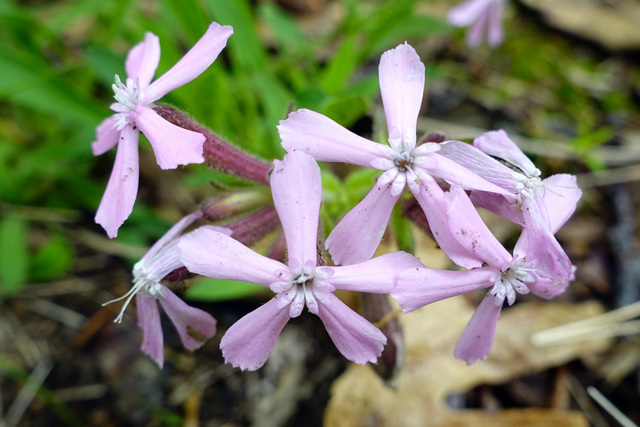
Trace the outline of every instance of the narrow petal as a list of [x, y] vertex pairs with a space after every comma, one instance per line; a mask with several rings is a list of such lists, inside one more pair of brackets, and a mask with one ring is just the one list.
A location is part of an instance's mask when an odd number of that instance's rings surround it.
[[193, 273], [215, 278], [244, 281], [266, 286], [279, 280], [276, 272], [288, 271], [287, 267], [279, 262], [263, 256], [250, 249], [228, 236], [205, 226], [183, 236], [178, 244], [181, 262]]
[[449, 192], [445, 193], [445, 197], [447, 200], [447, 210], [449, 218], [449, 225], [457, 240], [469, 252], [473, 253], [489, 265], [499, 270], [503, 270], [511, 261], [512, 257], [509, 253], [500, 243], [491, 232], [481, 218], [466, 194], [459, 186], [452, 186]]
[[514, 257], [524, 258], [535, 265], [536, 273], [540, 276], [552, 279], [561, 283], [569, 281], [573, 273], [573, 267], [567, 255], [548, 227], [548, 222], [534, 209], [535, 203], [523, 209], [523, 214], [525, 225], [520, 237], [514, 248]]
[[114, 127], [117, 121], [114, 116], [111, 116], [102, 121], [100, 125], [96, 129], [96, 140], [92, 144], [92, 151], [94, 156], [98, 156], [108, 151], [118, 143], [121, 132]]
[[494, 48], [501, 44], [504, 38], [502, 23], [502, 18], [504, 10], [505, 4], [504, 2], [494, 2], [489, 6], [488, 17], [487, 42], [490, 47]]
[[425, 168], [432, 176], [440, 177], [450, 183], [460, 185], [466, 190], [478, 190], [491, 192], [500, 194], [511, 200], [516, 200], [513, 193], [490, 182], [469, 170], [455, 161], [436, 153], [430, 155], [438, 162], [437, 167]]
[[[184, 217], [170, 228], [147, 252], [140, 261], [145, 262], [157, 255], [160, 250], [171, 241], [175, 239], [189, 226], [199, 219], [203, 217], [203, 213], [200, 211], [196, 211]], [[219, 231], [226, 230], [221, 226]], [[229, 231], [226, 233], [230, 233], [230, 229]]]
[[493, 193], [481, 191], [472, 191], [469, 197], [474, 205], [488, 210], [512, 222], [520, 225], [524, 224], [520, 207], [518, 203], [510, 203], [501, 195]]
[[404, 312], [409, 312], [441, 300], [492, 286], [491, 279], [497, 274], [497, 270], [487, 267], [483, 267], [465, 271], [457, 271], [439, 270], [427, 268], [413, 268], [403, 271], [397, 279], [397, 286], [389, 293], [400, 305]]
[[[457, 237], [452, 231], [450, 224], [451, 219], [447, 207], [448, 202], [443, 191], [437, 183], [428, 175], [423, 175], [420, 180], [420, 186], [416, 189], [412, 188], [412, 193], [415, 196], [424, 212], [433, 235], [438, 244], [451, 260], [460, 266], [469, 269], [481, 266], [483, 262], [482, 258], [471, 249], [464, 246], [458, 241]], [[473, 213], [459, 212], [455, 214], [464, 217], [464, 215]]]
[[348, 307], [333, 294], [327, 294], [320, 305], [318, 315], [323, 322], [332, 340], [340, 352], [348, 359], [358, 364], [375, 363], [382, 351], [387, 340], [383, 333], [368, 321]]
[[447, 22], [455, 26], [462, 27], [467, 27], [477, 20], [480, 16], [494, 0], [468, 0], [450, 9], [447, 16]]
[[390, 137], [389, 141], [396, 152], [410, 151], [415, 147], [417, 118], [422, 104], [425, 81], [425, 68], [415, 50], [409, 44], [405, 43], [384, 53], [381, 58], [379, 68], [379, 79], [382, 99]]
[[487, 11], [485, 9], [476, 20], [472, 23], [467, 31], [465, 38], [466, 43], [469, 47], [474, 48], [478, 46], [482, 43], [486, 29], [488, 17]]
[[368, 140], [353, 133], [327, 117], [311, 110], [301, 109], [289, 114], [288, 118], [280, 122], [278, 128], [283, 148], [288, 151], [297, 150], [305, 152], [318, 161], [349, 163], [365, 167], [372, 167], [373, 162], [380, 158], [389, 158], [394, 155], [388, 147]]
[[478, 359], [486, 359], [492, 345], [495, 333], [495, 330], [502, 306], [495, 304], [495, 297], [488, 292], [478, 307], [465, 328], [454, 350], [454, 356], [459, 359], [466, 361], [469, 365], [473, 364]]
[[194, 163], [198, 164], [204, 162], [203, 151], [203, 145], [206, 138], [202, 134], [188, 130], [172, 124], [161, 117], [151, 108], [140, 106], [136, 108], [135, 117], [135, 122], [142, 132], [147, 138], [153, 147], [158, 165], [163, 169], [174, 169], [181, 165], [186, 165]]
[[164, 351], [163, 344], [163, 334], [158, 306], [156, 300], [153, 296], [143, 293], [136, 294], [137, 315], [138, 319], [138, 326], [142, 329], [143, 335], [141, 350], [148, 355], [162, 368]]
[[104, 194], [95, 217], [95, 222], [101, 225], [105, 230], [110, 238], [115, 238], [119, 228], [132, 212], [137, 194], [139, 175], [138, 137], [140, 133], [130, 126], [126, 126], [121, 133], [113, 169]]
[[186, 349], [190, 350], [194, 350], [202, 346], [207, 340], [215, 335], [216, 329], [216, 321], [211, 315], [197, 308], [189, 306], [166, 287], [162, 286], [161, 294], [158, 299], [163, 308], [176, 328], [183, 344]]
[[555, 234], [560, 227], [566, 222], [576, 209], [578, 202], [582, 195], [582, 191], [578, 188], [576, 176], [567, 174], [556, 174], [543, 180], [544, 187], [543, 194], [543, 204], [547, 210], [550, 230]]
[[392, 210], [400, 195], [392, 196], [390, 190], [392, 185], [388, 184], [383, 185], [377, 184], [369, 193], [369, 194], [338, 223], [327, 239], [325, 245], [335, 264], [344, 265], [360, 263], [371, 258], [375, 252], [381, 240], [389, 220]]
[[540, 277], [536, 276], [536, 281], [526, 284], [529, 290], [534, 294], [540, 297], [548, 300], [564, 292], [568, 286], [571, 280], [563, 281], [557, 281], [551, 278]]
[[149, 104], [159, 99], [171, 91], [195, 79], [211, 65], [225, 46], [229, 37], [233, 34], [233, 29], [229, 26], [222, 26], [214, 22], [212, 22], [203, 37], [169, 70], [163, 75], [151, 84], [144, 93], [144, 103]]
[[220, 347], [226, 362], [243, 370], [256, 370], [263, 366], [271, 352], [279, 335], [289, 319], [288, 307], [284, 309], [279, 307], [278, 295], [268, 302], [243, 317], [230, 327], [221, 340]]
[[319, 212], [322, 193], [322, 187], [319, 167], [314, 159], [302, 151], [292, 150], [285, 157], [283, 161], [275, 161], [270, 181], [274, 203], [283, 227], [290, 261], [295, 259], [301, 266], [310, 261], [315, 265], [318, 254], [317, 247], [318, 235]]
[[396, 278], [403, 271], [411, 268], [424, 267], [419, 259], [410, 254], [403, 252], [392, 252], [358, 264], [335, 267], [333, 269], [334, 274], [328, 281], [337, 288], [347, 290], [374, 293], [388, 293], [395, 287]]
[[539, 171], [531, 161], [508, 136], [504, 130], [486, 132], [474, 140], [474, 146], [487, 154], [504, 160], [520, 168], [526, 175], [531, 177], [539, 175]]
[[438, 154], [452, 160], [478, 176], [512, 193], [518, 193], [518, 183], [527, 179], [523, 174], [516, 172], [504, 165], [472, 145], [459, 141], [452, 140], [441, 143]]
[[126, 72], [128, 77], [134, 80], [138, 79], [138, 87], [142, 92], [148, 87], [152, 80], [159, 63], [160, 57], [160, 45], [158, 37], [152, 33], [147, 32], [143, 41], [134, 46], [129, 52], [126, 59], [125, 66]]

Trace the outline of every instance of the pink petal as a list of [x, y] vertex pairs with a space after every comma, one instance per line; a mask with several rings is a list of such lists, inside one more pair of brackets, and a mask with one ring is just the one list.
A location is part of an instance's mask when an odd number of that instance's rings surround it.
[[523, 225], [524, 223], [518, 202], [514, 204], [508, 202], [502, 195], [481, 191], [472, 191], [469, 197], [474, 205], [488, 210], [514, 223]]
[[478, 358], [486, 359], [492, 345], [494, 337], [496, 325], [501, 311], [502, 305], [495, 305], [495, 297], [488, 292], [478, 307], [465, 328], [454, 350], [454, 356], [459, 359], [466, 361], [469, 365], [473, 364]]
[[[161, 250], [164, 247], [170, 242], [175, 239], [189, 226], [199, 219], [203, 217], [203, 213], [200, 211], [196, 211], [184, 217], [170, 228], [147, 252], [140, 261], [144, 263], [157, 255]], [[221, 226], [219, 231], [228, 230], [222, 227]], [[230, 233], [230, 229], [227, 233]]]
[[353, 133], [327, 117], [311, 110], [301, 109], [289, 114], [288, 118], [280, 122], [278, 128], [283, 148], [288, 151], [297, 150], [305, 152], [313, 157], [318, 161], [349, 163], [365, 167], [372, 167], [372, 163], [381, 157], [390, 158], [394, 155], [388, 147], [368, 140]]
[[164, 352], [163, 343], [163, 334], [158, 306], [155, 297], [143, 293], [136, 294], [138, 325], [142, 330], [143, 336], [141, 350], [148, 355], [162, 368], [163, 364], [163, 356]]
[[469, 0], [452, 8], [448, 13], [446, 21], [455, 26], [462, 27], [467, 27], [477, 20], [480, 16], [494, 0]]
[[163, 286], [158, 300], [176, 328], [179, 334], [184, 347], [190, 350], [194, 350], [202, 346], [206, 340], [214, 336], [216, 331], [216, 321], [211, 315], [197, 308], [189, 306], [166, 287]]
[[143, 41], [134, 46], [129, 52], [126, 59], [125, 66], [127, 77], [134, 80], [138, 79], [138, 87], [142, 92], [148, 87], [154, 75], [159, 63], [160, 57], [160, 46], [158, 37], [151, 33], [147, 32]]
[[131, 213], [136, 199], [138, 186], [139, 172], [138, 139], [139, 133], [129, 125], [122, 129], [112, 173], [94, 220], [103, 227], [110, 238], [115, 238], [119, 228]]
[[120, 131], [115, 128], [114, 126], [117, 120], [112, 115], [106, 119], [102, 121], [100, 125], [96, 129], [96, 135], [97, 139], [92, 143], [92, 151], [94, 156], [100, 155], [108, 151], [118, 143], [120, 135]]
[[517, 146], [508, 136], [504, 130], [486, 132], [474, 140], [474, 146], [487, 154], [504, 160], [518, 167], [528, 176], [536, 176], [540, 172], [531, 161]]
[[481, 218], [466, 194], [459, 186], [452, 186], [449, 192], [444, 194], [447, 201], [447, 211], [449, 215], [449, 225], [459, 243], [465, 248], [467, 252], [472, 253], [491, 266], [499, 270], [503, 270], [511, 261], [512, 257], [509, 253], [500, 243], [491, 232]]
[[438, 162], [437, 166], [424, 168], [433, 176], [439, 177], [450, 183], [461, 185], [466, 190], [480, 190], [500, 194], [511, 200], [515, 200], [514, 194], [488, 181], [454, 161], [437, 153], [435, 153], [430, 156]]
[[[437, 153], [457, 163], [476, 175], [514, 194], [518, 193], [517, 184], [525, 179], [523, 174], [514, 171], [499, 162], [472, 145], [459, 141], [451, 140], [439, 144], [440, 149]], [[446, 167], [442, 168], [446, 171]]]
[[368, 321], [353, 311], [334, 295], [330, 293], [324, 298], [319, 306], [318, 315], [323, 322], [332, 340], [340, 352], [348, 359], [358, 364], [375, 363], [382, 352], [387, 340], [383, 333]]
[[491, 280], [498, 273], [494, 268], [483, 267], [465, 271], [458, 271], [438, 270], [427, 268], [412, 268], [404, 271], [398, 276], [397, 285], [390, 294], [400, 305], [404, 312], [409, 312], [441, 300], [492, 286]]
[[377, 184], [366, 197], [338, 223], [327, 239], [325, 245], [335, 264], [343, 265], [360, 263], [372, 257], [381, 240], [387, 225], [393, 208], [400, 195], [391, 196], [391, 184], [381, 185]]
[[279, 295], [265, 304], [241, 318], [227, 330], [220, 343], [220, 347], [226, 362], [245, 370], [256, 370], [263, 366], [271, 352], [281, 331], [289, 320], [288, 307], [280, 308]]
[[504, 2], [495, 2], [490, 5], [488, 13], [487, 43], [490, 47], [494, 48], [501, 44], [504, 38], [502, 23], [502, 18], [504, 10], [505, 4]]
[[315, 160], [310, 156], [300, 151], [292, 150], [285, 157], [283, 161], [275, 161], [270, 181], [274, 203], [282, 224], [287, 244], [290, 263], [293, 259], [302, 265], [310, 262], [315, 266], [318, 255], [317, 249], [319, 212], [322, 193], [320, 170]]
[[139, 106], [135, 112], [135, 122], [137, 126], [147, 138], [153, 147], [158, 165], [163, 169], [174, 169], [181, 165], [186, 165], [194, 163], [198, 164], [204, 162], [203, 151], [203, 145], [205, 140], [205, 136], [199, 133], [187, 130], [172, 124], [161, 117], [152, 109], [147, 107]]
[[[450, 227], [450, 223], [451, 219], [447, 207], [448, 202], [443, 191], [433, 178], [428, 175], [422, 175], [420, 181], [420, 186], [416, 189], [410, 187], [424, 212], [434, 237], [438, 244], [451, 260], [462, 267], [469, 269], [481, 266], [483, 262], [482, 258], [471, 250], [460, 243]], [[454, 214], [463, 218], [472, 212], [457, 212]]]
[[550, 230], [555, 234], [560, 227], [566, 222], [576, 209], [578, 202], [582, 195], [582, 191], [578, 188], [576, 176], [567, 174], [556, 174], [543, 180], [544, 187], [543, 194], [543, 204], [548, 214], [549, 226]]
[[400, 45], [394, 49], [385, 52], [381, 58], [379, 68], [379, 77], [381, 93], [389, 132], [391, 146], [398, 152], [410, 151], [415, 147], [417, 118], [422, 104], [425, 81], [425, 68], [416, 52], [408, 43]]
[[250, 249], [228, 236], [205, 226], [198, 229], [181, 237], [178, 246], [181, 254], [180, 260], [191, 272], [215, 278], [244, 281], [266, 286], [279, 280], [276, 271], [289, 269], [281, 263], [263, 256]]
[[410, 268], [423, 267], [419, 259], [410, 254], [403, 252], [392, 252], [358, 264], [333, 267], [334, 274], [328, 281], [337, 288], [347, 290], [374, 293], [389, 293], [395, 286], [395, 281], [398, 275], [403, 271]]
[[535, 263], [536, 273], [540, 276], [550, 278], [561, 283], [569, 281], [573, 273], [573, 267], [568, 257], [549, 229], [547, 221], [532, 206], [523, 210], [523, 215], [525, 223], [523, 231], [514, 248], [514, 256], [527, 259], [529, 261]]
[[214, 22], [212, 22], [203, 37], [168, 71], [149, 86], [144, 94], [144, 103], [147, 105], [159, 99], [171, 91], [195, 79], [211, 65], [225, 46], [229, 37], [233, 34], [233, 29], [229, 26], [222, 26]]
[[487, 23], [488, 17], [487, 11], [485, 9], [480, 15], [471, 25], [467, 31], [465, 39], [468, 46], [473, 48], [478, 46], [482, 43]]
[[548, 278], [540, 277], [536, 276], [536, 280], [534, 282], [526, 284], [529, 290], [534, 294], [540, 297], [548, 300], [564, 292], [568, 286], [571, 280], [560, 282], [557, 281], [552, 278]]

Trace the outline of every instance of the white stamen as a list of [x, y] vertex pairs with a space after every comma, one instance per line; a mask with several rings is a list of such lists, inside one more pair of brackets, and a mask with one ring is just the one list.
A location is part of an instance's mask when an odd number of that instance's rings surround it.
[[132, 288], [126, 293], [120, 297], [103, 303], [102, 306], [108, 305], [112, 303], [126, 299], [118, 315], [113, 322], [117, 323], [121, 323], [125, 311], [134, 296], [139, 292], [145, 292], [153, 296], [157, 296], [160, 293], [162, 286], [156, 278], [150, 276], [138, 262], [134, 267], [133, 271], [134, 279]]
[[502, 305], [506, 298], [510, 306], [515, 302], [516, 293], [525, 294], [531, 292], [525, 283], [533, 283], [535, 280], [534, 276], [529, 273], [535, 269], [525, 267], [523, 259], [514, 259], [506, 270], [498, 273], [492, 280], [494, 285], [490, 293], [495, 296], [495, 305]]
[[114, 97], [118, 104], [111, 108], [117, 112], [118, 119], [114, 127], [119, 130], [120, 130], [129, 123], [129, 114], [134, 111], [141, 99], [141, 93], [139, 89], [139, 79], [137, 78], [134, 80], [130, 78], [126, 78], [126, 85], [121, 81], [120, 77], [116, 73], [115, 78], [115, 82], [112, 86], [114, 93]]

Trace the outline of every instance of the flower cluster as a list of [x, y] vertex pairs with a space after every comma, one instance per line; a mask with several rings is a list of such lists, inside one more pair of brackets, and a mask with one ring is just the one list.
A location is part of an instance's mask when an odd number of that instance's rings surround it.
[[[245, 203], [244, 194], [233, 198], [219, 198], [178, 222], [134, 268], [134, 287], [120, 299], [127, 299], [117, 320], [121, 319], [128, 302], [136, 295], [139, 324], [144, 333], [142, 349], [162, 367], [162, 339], [157, 300], [174, 323], [186, 348], [195, 349], [216, 332], [213, 317], [180, 301], [162, 282], [170, 273], [184, 269], [193, 273], [220, 279], [245, 281], [268, 287], [274, 294], [272, 299], [231, 326], [223, 336], [220, 345], [225, 361], [242, 369], [256, 370], [265, 363], [287, 321], [300, 315], [305, 307], [322, 320], [332, 341], [345, 357], [356, 363], [376, 362], [388, 340], [378, 328], [347, 306], [334, 293], [337, 289], [391, 295], [406, 313], [441, 299], [485, 288], [490, 288], [459, 340], [453, 355], [470, 363], [487, 356], [503, 302], [514, 304], [517, 294], [533, 293], [547, 300], [564, 291], [574, 274], [573, 266], [554, 235], [574, 211], [581, 195], [574, 176], [561, 174], [542, 179], [538, 170], [503, 131], [488, 132], [475, 139], [472, 145], [457, 141], [418, 143], [417, 124], [425, 83], [425, 68], [413, 47], [405, 43], [382, 54], [379, 67], [380, 87], [388, 131], [388, 145], [366, 140], [317, 112], [304, 109], [293, 112], [277, 126], [286, 154], [283, 160], [275, 160], [268, 180], [274, 205], [224, 228], [206, 225], [186, 234], [181, 234], [197, 220], [222, 218], [226, 209], [236, 210]], [[167, 92], [200, 74], [218, 55], [233, 30], [213, 23], [203, 38], [171, 71], [149, 85], [159, 54], [157, 38], [150, 34], [128, 54], [126, 86], [116, 77], [114, 114], [99, 126], [94, 152], [103, 152], [120, 140], [114, 171], [96, 218], [112, 237], [131, 210], [137, 181], [137, 151], [130, 147], [136, 142], [138, 128], [150, 139], [161, 168], [201, 161], [205, 136], [184, 128], [203, 129], [195, 125], [181, 126], [167, 122], [152, 109], [152, 103]], [[394, 205], [403, 197], [417, 200], [437, 243], [453, 262], [465, 270], [447, 271], [427, 268], [413, 255], [400, 251], [373, 257], [387, 227]], [[348, 163], [381, 171], [370, 193], [333, 228], [324, 244], [333, 262], [327, 266], [320, 250], [324, 234], [320, 222], [322, 187], [318, 161]], [[257, 220], [264, 227], [278, 220], [283, 231], [287, 255], [264, 256], [248, 247]], [[484, 207], [523, 227], [512, 253], [500, 244], [479, 216], [476, 207]], [[174, 112], [158, 109], [181, 125]]]

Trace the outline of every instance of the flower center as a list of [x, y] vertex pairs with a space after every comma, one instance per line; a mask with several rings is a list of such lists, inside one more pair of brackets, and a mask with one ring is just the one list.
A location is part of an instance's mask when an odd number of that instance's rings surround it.
[[406, 172], [412, 170], [413, 165], [414, 163], [414, 159], [410, 153], [405, 151], [399, 154], [398, 154], [394, 162], [396, 166], [400, 172]]
[[125, 107], [129, 111], [133, 111], [139, 102], [141, 97], [141, 94], [138, 87], [138, 81], [130, 78], [126, 78], [126, 86], [120, 79], [119, 75], [115, 75], [115, 82], [112, 86], [114, 93], [114, 97], [118, 103]]
[[133, 273], [134, 277], [133, 281], [133, 285], [127, 293], [120, 297], [101, 304], [104, 306], [125, 299], [125, 301], [118, 315], [114, 321], [118, 323], [122, 321], [123, 316], [126, 309], [133, 298], [138, 292], [145, 292], [155, 297], [159, 295], [162, 288], [162, 286], [157, 279], [153, 278], [144, 268], [139, 262], [134, 267]]
[[134, 112], [137, 106], [141, 101], [142, 95], [139, 89], [139, 79], [134, 80], [130, 78], [127, 78], [125, 86], [119, 76], [115, 74], [115, 82], [112, 86], [117, 103], [112, 104], [110, 108], [116, 112], [115, 116], [117, 120], [114, 126], [117, 130], [121, 130], [130, 123], [135, 126], [133, 122], [131, 113]]
[[494, 285], [490, 293], [495, 296], [495, 305], [502, 305], [506, 298], [510, 306], [515, 302], [516, 295], [516, 291], [521, 294], [525, 294], [529, 293], [529, 289], [526, 284], [534, 281], [535, 279], [530, 273], [531, 269], [524, 267], [522, 260], [514, 260], [506, 270], [498, 273], [493, 280]]

